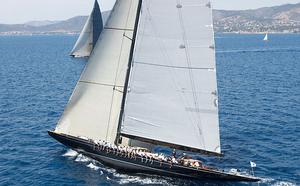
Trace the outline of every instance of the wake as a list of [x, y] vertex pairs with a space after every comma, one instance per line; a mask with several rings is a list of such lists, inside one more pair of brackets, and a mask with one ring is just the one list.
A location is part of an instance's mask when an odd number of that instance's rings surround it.
[[216, 53], [257, 53], [274, 52], [300, 52], [300, 47], [294, 47], [292, 48], [260, 48], [244, 50], [239, 49], [235, 50], [216, 50]]
[[61, 156], [66, 157], [73, 161], [84, 164], [85, 166], [94, 171], [95, 171], [101, 176], [109, 182], [121, 184], [133, 184], [152, 185], [173, 185], [166, 179], [155, 177], [148, 177], [136, 175], [130, 175], [119, 173], [114, 169], [106, 167], [100, 163], [88, 157], [76, 152], [76, 151], [70, 149]]

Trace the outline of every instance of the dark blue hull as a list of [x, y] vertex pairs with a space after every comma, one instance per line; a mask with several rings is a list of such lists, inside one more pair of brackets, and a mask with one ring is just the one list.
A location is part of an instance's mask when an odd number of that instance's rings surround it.
[[137, 173], [143, 173], [161, 175], [173, 177], [177, 177], [207, 180], [232, 181], [244, 181], [253, 182], [261, 180], [254, 177], [228, 173], [217, 170], [205, 168], [200, 168], [196, 169], [194, 168], [171, 164], [154, 160], [150, 162], [149, 160], [147, 161], [139, 157], [135, 158], [129, 158], [112, 152], [108, 152], [95, 147], [94, 143], [87, 140], [53, 132], [48, 131], [49, 135], [58, 141], [76, 151], [94, 159], [106, 165], [114, 168], [118, 170], [123, 171]]

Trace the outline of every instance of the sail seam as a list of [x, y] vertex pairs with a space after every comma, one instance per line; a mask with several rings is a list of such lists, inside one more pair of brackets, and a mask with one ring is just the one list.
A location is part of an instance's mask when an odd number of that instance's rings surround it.
[[165, 65], [159, 64], [155, 64], [143, 62], [141, 62], [136, 61], [133, 63], [137, 64], [141, 64], [145, 65], [156, 66], [170, 68], [186, 69], [190, 69], [194, 70], [192, 69], [201, 70], [214, 70], [214, 68], [210, 68], [194, 67], [189, 67], [179, 66]]
[[87, 81], [83, 81], [79, 80], [81, 81], [77, 81], [81, 83], [91, 84], [104, 86], [117, 87], [121, 88], [125, 86], [123, 86], [110, 84], [100, 83], [93, 82]]
[[118, 28], [110, 27], [104, 27], [104, 29], [110, 30], [114, 30], [127, 31], [134, 31], [134, 29]]

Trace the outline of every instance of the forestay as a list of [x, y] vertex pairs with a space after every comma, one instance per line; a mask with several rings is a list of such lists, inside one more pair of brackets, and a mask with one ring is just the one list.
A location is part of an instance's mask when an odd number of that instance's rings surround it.
[[116, 3], [105, 27], [86, 66], [62, 116], [56, 128], [56, 132], [67, 134], [74, 136], [81, 136], [96, 140], [102, 139], [112, 143], [115, 141], [121, 104], [126, 73], [129, 59], [129, 55], [132, 42], [133, 31], [135, 22], [138, 0], [119, 0]]
[[94, 7], [92, 12], [88, 18], [80, 35], [74, 47], [71, 52], [71, 55], [75, 57], [89, 57], [93, 49], [96, 44], [99, 37], [103, 29], [103, 22], [100, 8], [98, 3], [97, 0], [95, 0]]
[[206, 0], [143, 0], [141, 15], [137, 36], [127, 96], [121, 131], [122, 135], [128, 137], [158, 144], [165, 144], [178, 148], [216, 154], [221, 153], [220, 144], [218, 115], [216, 69], [215, 61], [214, 38], [212, 22], [212, 11], [210, 2]]

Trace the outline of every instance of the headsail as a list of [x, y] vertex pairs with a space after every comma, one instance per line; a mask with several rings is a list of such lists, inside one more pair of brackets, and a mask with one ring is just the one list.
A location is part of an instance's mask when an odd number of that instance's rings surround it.
[[143, 0], [141, 15], [136, 41], [134, 56], [122, 124], [120, 132], [123, 136], [148, 142], [171, 146], [177, 148], [215, 154], [221, 154], [220, 145], [217, 97], [217, 87], [214, 40], [211, 3], [207, 0]]
[[88, 18], [86, 23], [71, 53], [71, 56], [78, 57], [86, 57], [90, 56], [91, 53], [96, 44], [99, 37], [103, 29], [103, 22], [100, 8], [98, 3], [97, 0], [95, 0], [94, 7], [92, 12]]
[[55, 131], [59, 133], [68, 134], [74, 136], [82, 136], [97, 140], [101, 139], [109, 142], [114, 143], [116, 136], [125, 80], [129, 58], [130, 49], [131, 49], [133, 33], [137, 12], [138, 0], [118, 0], [115, 5], [91, 56], [87, 64], [63, 114], [57, 126]]

